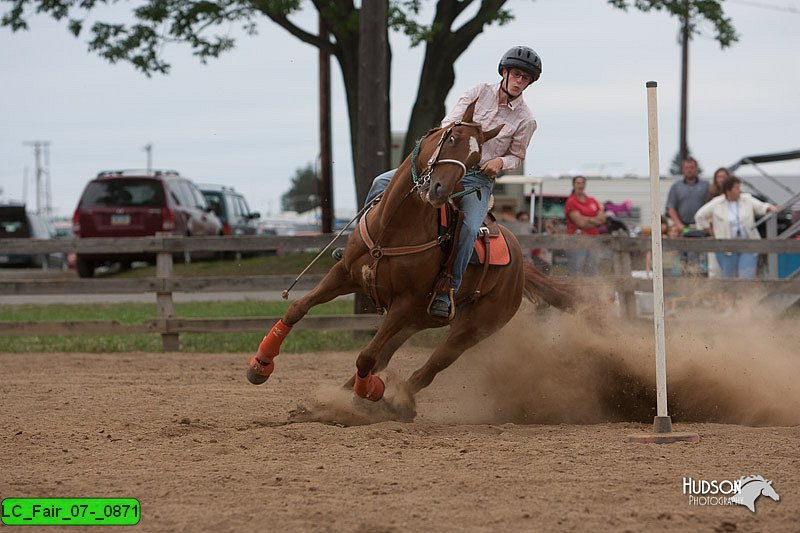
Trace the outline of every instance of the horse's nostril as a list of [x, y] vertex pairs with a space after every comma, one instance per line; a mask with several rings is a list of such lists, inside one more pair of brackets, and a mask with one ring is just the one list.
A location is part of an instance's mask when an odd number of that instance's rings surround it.
[[441, 183], [436, 183], [433, 188], [434, 195], [437, 196], [441, 195], [441, 190], [442, 192], [443, 187]]

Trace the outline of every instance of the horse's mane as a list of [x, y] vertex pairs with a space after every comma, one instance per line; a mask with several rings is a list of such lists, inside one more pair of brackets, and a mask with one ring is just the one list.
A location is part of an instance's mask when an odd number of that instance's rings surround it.
[[760, 481], [768, 483], [770, 482], [763, 477], [764, 476], [758, 475], [753, 475], [755, 476], [750, 476], [744, 477], [740, 479], [741, 485], [742, 487], [747, 484], [753, 481]]

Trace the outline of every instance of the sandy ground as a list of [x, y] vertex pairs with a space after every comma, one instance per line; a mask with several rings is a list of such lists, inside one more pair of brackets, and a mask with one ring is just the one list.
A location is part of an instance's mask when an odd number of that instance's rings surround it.
[[[417, 397], [415, 422], [382, 421], [381, 411], [339, 387], [354, 370], [355, 353], [281, 354], [274, 376], [263, 386], [248, 385], [243, 374], [249, 354], [0, 354], [0, 497], [137, 497], [142, 504], [142, 521], [134, 529], [148, 531], [653, 531], [800, 531], [800, 393], [795, 383], [800, 365], [792, 324], [755, 324], [752, 319], [710, 332], [674, 327], [669, 339], [671, 411], [676, 430], [699, 433], [700, 444], [628, 444], [627, 435], [650, 430], [653, 410], [651, 325], [604, 326], [592, 335], [573, 318], [540, 318], [522, 312], [499, 337], [471, 350]], [[772, 481], [781, 501], [759, 497], [754, 514], [743, 506], [690, 506], [682, 478], [723, 480], [758, 474]], [[390, 366], [388, 393], [426, 358], [426, 348], [402, 348]]]

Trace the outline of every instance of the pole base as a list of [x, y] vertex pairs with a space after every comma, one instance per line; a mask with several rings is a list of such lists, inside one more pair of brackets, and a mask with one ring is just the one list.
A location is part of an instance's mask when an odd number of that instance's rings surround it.
[[700, 441], [699, 435], [695, 433], [677, 433], [672, 431], [671, 417], [667, 416], [654, 416], [653, 432], [636, 434], [628, 436], [628, 442], [635, 443], [644, 443], [665, 444], [677, 442], [687, 442], [696, 443]]
[[663, 433], [671, 433], [672, 429], [671, 416], [655, 416], [653, 426], [653, 432], [658, 434]]

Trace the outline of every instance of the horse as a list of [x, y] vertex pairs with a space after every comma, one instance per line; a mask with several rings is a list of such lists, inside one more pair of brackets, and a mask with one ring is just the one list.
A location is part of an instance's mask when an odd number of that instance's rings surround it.
[[274, 360], [284, 339], [312, 307], [358, 290], [370, 295], [378, 307], [385, 309], [385, 315], [375, 335], [359, 353], [356, 362], [357, 372], [345, 385], [362, 398], [377, 402], [384, 396], [385, 384], [377, 373], [385, 369], [396, 351], [409, 337], [422, 330], [450, 325], [449, 331], [422, 366], [404, 383], [411, 397], [430, 384], [436, 375], [456, 361], [465, 350], [499, 330], [515, 315], [524, 297], [532, 301], [540, 299], [557, 308], [572, 310], [576, 302], [576, 292], [568, 282], [550, 278], [525, 261], [518, 241], [508, 229], [500, 228], [507, 242], [510, 258], [509, 266], [486, 268], [469, 265], [450, 320], [430, 316], [427, 312], [433, 288], [446, 257], [439, 231], [440, 208], [451, 201], [456, 187], [468, 169], [480, 161], [482, 145], [499, 133], [503, 125], [486, 132], [473, 119], [475, 102], [471, 102], [460, 122], [430, 130], [400, 166], [380, 199], [361, 217], [358, 230], [350, 234], [341, 260], [334, 265], [313, 290], [291, 304], [285, 314], [266, 335], [248, 364], [247, 377], [252, 384], [263, 384], [274, 370]]
[[755, 513], [755, 502], [758, 497], [762, 495], [770, 498], [775, 501], [779, 501], [780, 497], [772, 486], [772, 481], [767, 480], [759, 475], [744, 477], [739, 480], [740, 488], [737, 494], [731, 497], [731, 502], [740, 505], [746, 506], [751, 512]]

